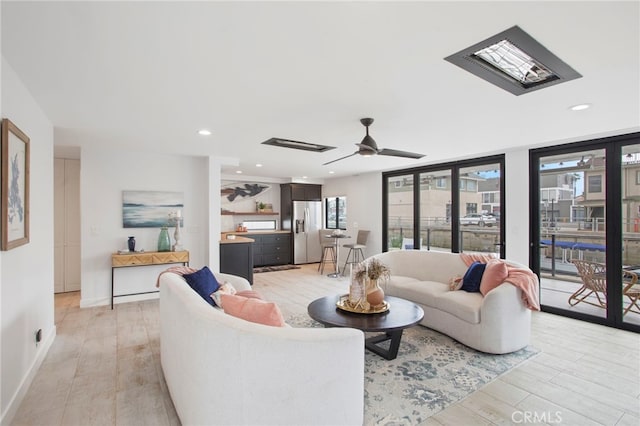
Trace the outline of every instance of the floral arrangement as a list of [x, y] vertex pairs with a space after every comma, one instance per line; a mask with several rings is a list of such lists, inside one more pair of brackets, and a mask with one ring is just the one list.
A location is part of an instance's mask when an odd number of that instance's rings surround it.
[[356, 266], [356, 270], [354, 275], [354, 279], [359, 282], [364, 283], [367, 277], [370, 280], [375, 281], [380, 279], [384, 280], [388, 280], [390, 275], [390, 269], [380, 261], [375, 258], [371, 258], [368, 262], [366, 261], [362, 262]]

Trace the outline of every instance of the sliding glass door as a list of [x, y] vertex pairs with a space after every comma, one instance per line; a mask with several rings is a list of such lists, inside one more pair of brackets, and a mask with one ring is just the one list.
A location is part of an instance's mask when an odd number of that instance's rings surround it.
[[459, 230], [458, 235], [460, 251], [486, 252], [500, 254], [502, 245], [501, 232], [501, 167], [500, 163], [490, 163], [461, 168], [459, 176]]
[[538, 169], [539, 185], [538, 220], [536, 224], [539, 232], [541, 303], [545, 305], [599, 317], [606, 318], [606, 294], [604, 268], [607, 253], [605, 234], [606, 230], [605, 207], [607, 202], [604, 184], [606, 174], [605, 149], [575, 150], [560, 154], [540, 156]]
[[640, 142], [622, 146], [621, 160], [620, 183], [622, 202], [622, 261], [623, 265], [622, 302], [622, 318], [624, 323], [640, 325], [640, 279]]
[[387, 222], [386, 231], [386, 240], [389, 247], [393, 249], [413, 249], [414, 244], [413, 240], [414, 234], [414, 187], [413, 182], [414, 178], [413, 174], [404, 174], [387, 178], [384, 192], [386, 200]]
[[541, 291], [540, 298], [543, 310], [616, 327], [640, 331], [640, 286], [637, 281], [640, 270], [640, 134], [622, 136], [535, 150], [531, 150], [531, 218], [534, 225], [531, 229], [532, 267], [540, 276]]

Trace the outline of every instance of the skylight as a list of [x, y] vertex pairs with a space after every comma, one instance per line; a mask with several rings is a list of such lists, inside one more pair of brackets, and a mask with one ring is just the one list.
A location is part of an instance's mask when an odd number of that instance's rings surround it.
[[495, 85], [512, 93], [518, 95], [582, 77], [580, 74], [516, 25], [496, 35], [445, 58], [448, 61]]
[[557, 77], [549, 70], [507, 40], [503, 40], [495, 44], [480, 50], [474, 53], [475, 56], [502, 71], [525, 85], [533, 84]]

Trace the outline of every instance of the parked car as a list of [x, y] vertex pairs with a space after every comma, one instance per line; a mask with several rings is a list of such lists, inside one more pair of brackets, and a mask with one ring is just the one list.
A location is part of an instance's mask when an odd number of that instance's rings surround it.
[[466, 226], [467, 225], [489, 226], [490, 227], [497, 223], [496, 217], [492, 215], [478, 214], [468, 214], [460, 219], [460, 225]]

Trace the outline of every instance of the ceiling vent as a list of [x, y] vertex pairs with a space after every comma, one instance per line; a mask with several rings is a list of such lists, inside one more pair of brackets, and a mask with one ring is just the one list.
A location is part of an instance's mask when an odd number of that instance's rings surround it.
[[272, 138], [262, 142], [262, 144], [294, 149], [318, 152], [323, 152], [329, 150], [336, 148], [335, 147], [304, 142], [292, 140], [277, 138]]
[[504, 89], [515, 95], [519, 95], [582, 77], [580, 74], [517, 26], [515, 26], [444, 59], [495, 85]]

